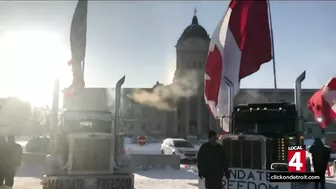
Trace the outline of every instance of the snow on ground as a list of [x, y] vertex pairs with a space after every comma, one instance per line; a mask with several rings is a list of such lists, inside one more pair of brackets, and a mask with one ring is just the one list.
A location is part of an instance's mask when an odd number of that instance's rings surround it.
[[[196, 189], [198, 184], [197, 172], [197, 166], [187, 165], [181, 165], [181, 170], [166, 169], [160, 170], [155, 170], [137, 171], [135, 174], [135, 189], [156, 189], [160, 188], [165, 189]], [[41, 189], [40, 178], [43, 172], [43, 168], [40, 166], [27, 166], [23, 165], [19, 170], [16, 177], [14, 189]], [[125, 143], [126, 151], [131, 153], [152, 154], [156, 154], [160, 153], [160, 147], [161, 143], [150, 143], [144, 146], [139, 146], [131, 143], [130, 139], [125, 139]], [[336, 178], [328, 178], [329, 185], [328, 183], [327, 189], [336, 188]], [[28, 140], [18, 140], [16, 141], [24, 147]], [[305, 141], [306, 146], [310, 146], [314, 141], [309, 139]], [[196, 148], [199, 148], [199, 145], [195, 145]]]
[[165, 189], [167, 188], [172, 189], [170, 188], [179, 189], [193, 189], [197, 188], [198, 183], [198, 179], [197, 175], [193, 172], [186, 169], [178, 170], [167, 169], [165, 170], [155, 170], [141, 171], [136, 173], [135, 176], [135, 188], [138, 189], [156, 189], [160, 188]]
[[[170, 188], [179, 189], [193, 189], [197, 188], [198, 181], [197, 177], [197, 173], [193, 171], [191, 167], [182, 167], [181, 170], [166, 169], [158, 170], [154, 170], [138, 171], [134, 174], [135, 176], [135, 189], [156, 189], [160, 188], [165, 189], [172, 189]], [[15, 180], [15, 184], [14, 189], [41, 189], [42, 187], [40, 184], [40, 177], [43, 172], [43, 167], [39, 166], [27, 166], [23, 165], [20, 169]]]
[[[158, 170], [153, 170], [139, 171], [135, 173], [135, 189], [159, 189], [157, 188], [166, 189], [196, 189], [198, 185], [197, 170], [194, 166], [187, 166], [181, 165], [181, 170], [166, 169]], [[42, 173], [42, 169], [34, 167], [22, 167], [19, 171], [17, 176], [15, 180], [15, 189], [42, 189], [39, 178]], [[328, 179], [327, 189], [336, 188], [336, 179]]]

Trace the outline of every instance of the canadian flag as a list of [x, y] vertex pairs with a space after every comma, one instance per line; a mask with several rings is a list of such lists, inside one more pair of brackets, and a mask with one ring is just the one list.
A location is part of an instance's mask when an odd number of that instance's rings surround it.
[[[220, 21], [212, 35], [209, 50], [207, 61], [205, 68], [205, 83], [204, 96], [206, 104], [213, 115], [216, 117], [230, 116], [227, 108], [228, 100], [228, 89], [224, 79], [226, 77], [232, 81], [234, 85], [234, 93], [238, 93], [240, 80], [245, 77], [250, 75], [259, 70], [262, 64], [268, 62], [272, 59], [271, 42], [268, 15], [267, 0], [252, 0], [246, 1], [232, 0], [226, 13]], [[224, 131], [229, 131], [229, 127], [227, 123], [223, 126]]]
[[84, 75], [84, 64], [86, 49], [87, 22], [88, 0], [78, 0], [72, 20], [70, 30], [70, 39], [71, 53], [72, 57], [68, 64], [72, 68], [73, 78], [72, 84], [67, 88], [63, 92], [65, 96], [71, 96], [77, 93], [81, 89], [85, 88]]
[[326, 85], [313, 94], [313, 95], [308, 101], [307, 106], [309, 110], [313, 112], [315, 119], [319, 124], [322, 129], [326, 128], [336, 117], [336, 77], [333, 77]]

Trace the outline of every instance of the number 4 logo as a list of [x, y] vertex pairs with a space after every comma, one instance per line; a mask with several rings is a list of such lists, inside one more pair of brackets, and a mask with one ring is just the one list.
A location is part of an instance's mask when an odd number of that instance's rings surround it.
[[306, 172], [306, 154], [305, 150], [289, 150], [288, 153], [288, 171], [291, 172]]
[[288, 164], [288, 166], [293, 167], [295, 167], [296, 171], [300, 171], [303, 166], [303, 164], [301, 162], [301, 153], [299, 152], [295, 152], [291, 159], [290, 160]]

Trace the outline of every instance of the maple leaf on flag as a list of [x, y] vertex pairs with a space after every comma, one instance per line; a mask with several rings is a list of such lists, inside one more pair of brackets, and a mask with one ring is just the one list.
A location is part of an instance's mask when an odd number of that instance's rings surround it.
[[311, 98], [308, 100], [307, 105], [308, 109], [314, 114], [315, 120], [318, 124], [319, 124], [320, 128], [324, 129], [335, 120], [336, 116], [336, 78], [334, 77], [323, 87], [313, 94]]
[[205, 72], [205, 83], [204, 87], [205, 99], [207, 105], [211, 112], [215, 109], [218, 103], [218, 95], [221, 83], [221, 79], [222, 73], [221, 74], [222, 68], [222, 57], [220, 52], [217, 46], [215, 44], [213, 49], [214, 50], [209, 52], [208, 57], [207, 64]]

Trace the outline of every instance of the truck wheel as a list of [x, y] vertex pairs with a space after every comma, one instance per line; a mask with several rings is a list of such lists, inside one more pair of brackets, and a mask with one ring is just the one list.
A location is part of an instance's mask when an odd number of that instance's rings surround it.
[[161, 152], [162, 156], [164, 153], [164, 151], [162, 149]]

